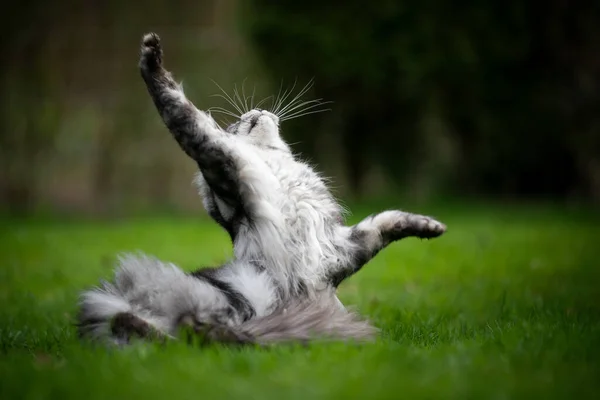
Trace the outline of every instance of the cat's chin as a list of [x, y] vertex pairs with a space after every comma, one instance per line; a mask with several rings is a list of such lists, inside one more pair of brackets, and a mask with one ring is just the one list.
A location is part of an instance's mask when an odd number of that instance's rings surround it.
[[258, 126], [261, 126], [276, 134], [277, 134], [278, 128], [278, 122], [277, 117], [272, 114], [263, 114], [258, 118], [257, 123]]
[[262, 112], [262, 116], [265, 116], [270, 118], [277, 127], [279, 126], [279, 117], [276, 115], [268, 111], [264, 110]]
[[279, 142], [279, 138], [278, 127], [274, 119], [269, 115], [264, 114], [260, 116], [253, 122], [253, 126], [250, 131], [248, 136], [252, 138], [252, 141], [259, 145], [263, 145], [268, 146], [272, 145], [276, 142]]

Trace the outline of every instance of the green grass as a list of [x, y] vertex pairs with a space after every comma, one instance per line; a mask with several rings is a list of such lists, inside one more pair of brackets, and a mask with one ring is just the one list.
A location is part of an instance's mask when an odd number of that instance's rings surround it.
[[78, 291], [110, 276], [114, 257], [118, 252], [140, 250], [174, 262], [187, 269], [221, 262], [231, 254], [227, 236], [211, 222], [191, 217], [143, 218], [126, 221], [90, 221], [6, 220], [0, 230], [0, 399], [113, 399], [117, 398], [172, 399], [237, 398], [241, 399], [400, 398], [592, 398], [600, 396], [600, 242], [599, 215], [591, 213], [568, 213], [557, 208], [504, 208], [442, 209], [435, 214], [449, 226], [447, 235], [432, 241], [406, 240], [392, 245], [340, 288], [340, 296], [346, 304], [353, 304], [383, 330], [377, 343], [363, 345], [321, 344], [303, 348], [246, 349], [241, 351], [219, 347], [200, 349], [173, 343], [166, 347], [138, 344], [122, 351], [93, 348], [78, 341], [72, 325]]

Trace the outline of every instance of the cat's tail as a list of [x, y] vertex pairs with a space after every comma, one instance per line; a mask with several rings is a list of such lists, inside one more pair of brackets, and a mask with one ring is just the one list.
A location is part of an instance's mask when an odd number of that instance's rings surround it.
[[357, 313], [343, 308], [332, 292], [324, 292], [312, 298], [293, 299], [283, 306], [266, 316], [249, 320], [235, 328], [243, 336], [250, 338], [249, 342], [264, 345], [278, 343], [295, 342], [304, 343], [317, 340], [354, 341], [369, 341], [375, 338], [377, 331], [369, 322], [361, 318]]

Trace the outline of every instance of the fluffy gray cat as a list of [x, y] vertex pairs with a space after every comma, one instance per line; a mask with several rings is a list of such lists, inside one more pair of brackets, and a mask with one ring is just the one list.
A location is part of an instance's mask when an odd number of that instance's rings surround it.
[[238, 116], [237, 122], [223, 130], [208, 113], [199, 110], [186, 98], [181, 87], [163, 67], [163, 55], [158, 35], [151, 33], [143, 37], [139, 67], [149, 93], [166, 126], [181, 147], [199, 166], [197, 181], [205, 208], [211, 217], [229, 233], [233, 244], [233, 259], [218, 268], [203, 268], [188, 274], [174, 265], [146, 256], [127, 255], [121, 258], [113, 281], [82, 293], [78, 325], [81, 336], [124, 345], [134, 338], [166, 340], [181, 338], [181, 330], [206, 342], [265, 344], [316, 339], [361, 340], [372, 339], [377, 330], [355, 313], [345, 309], [336, 296], [336, 288], [345, 279], [354, 274], [388, 244], [406, 237], [434, 238], [444, 233], [446, 226], [430, 217], [393, 210], [370, 216], [354, 226], [344, 225], [343, 210], [331, 194], [323, 180], [310, 166], [297, 159], [279, 135], [279, 124], [288, 117], [301, 115], [312, 102], [299, 103], [298, 98], [285, 106], [279, 100], [271, 111], [255, 108]]

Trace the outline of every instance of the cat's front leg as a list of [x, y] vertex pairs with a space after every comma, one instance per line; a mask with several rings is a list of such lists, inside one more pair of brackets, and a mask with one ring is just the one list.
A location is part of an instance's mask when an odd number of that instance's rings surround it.
[[220, 198], [234, 209], [241, 204], [241, 194], [239, 188], [239, 166], [243, 159], [243, 155], [226, 133], [222, 131], [208, 114], [196, 108], [193, 104], [185, 95], [180, 85], [174, 81], [172, 75], [163, 67], [163, 53], [159, 36], [154, 33], [145, 34], [142, 41], [139, 68], [150, 95], [163, 121], [180, 146], [198, 165], [205, 180]]
[[152, 99], [163, 121], [180, 146], [190, 157], [199, 162], [207, 158], [204, 154], [213, 147], [223, 134], [209, 115], [197, 109], [186, 97], [180, 85], [174, 81], [171, 74], [163, 66], [163, 52], [158, 35], [150, 33], [144, 35], [141, 48], [141, 54], [139, 64], [140, 71]]
[[430, 217], [396, 210], [389, 210], [366, 218], [357, 224], [349, 228], [345, 228], [349, 241], [350, 248], [344, 258], [346, 264], [338, 265], [330, 274], [329, 279], [336, 287], [343, 280], [357, 272], [368, 262], [384, 248], [393, 242], [408, 237], [417, 237], [423, 239], [430, 239], [442, 235], [446, 230], [446, 225]]
[[384, 247], [390, 243], [408, 237], [415, 237], [423, 239], [431, 239], [442, 235], [446, 230], [446, 225], [428, 216], [395, 210], [390, 211], [386, 211], [371, 217], [364, 220], [355, 227], [357, 231], [373, 229], [379, 231], [382, 238], [382, 242]]
[[417, 237], [423, 239], [429, 239], [437, 237], [443, 234], [446, 230], [446, 226], [442, 223], [430, 217], [396, 210], [389, 210], [366, 218], [351, 228], [350, 239], [357, 247], [356, 258], [359, 264], [363, 264], [367, 262], [381, 250], [393, 242], [408, 237]]
[[179, 84], [174, 81], [171, 74], [163, 68], [163, 52], [158, 35], [150, 33], [143, 36], [139, 68], [150, 95], [165, 124], [184, 151], [197, 162], [205, 181], [232, 214], [251, 217], [255, 225], [262, 221], [271, 221], [272, 225], [277, 225], [273, 220], [279, 216], [278, 210], [272, 206], [273, 188], [279, 184], [264, 161], [252, 148], [221, 129], [208, 114], [197, 109], [185, 96]]

